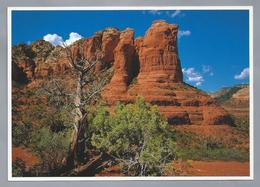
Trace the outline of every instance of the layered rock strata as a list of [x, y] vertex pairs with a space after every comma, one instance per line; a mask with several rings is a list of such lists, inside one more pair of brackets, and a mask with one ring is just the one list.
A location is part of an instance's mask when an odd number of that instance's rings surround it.
[[[98, 73], [107, 68], [113, 67], [114, 71], [112, 79], [104, 88], [101, 94], [103, 98], [108, 104], [113, 105], [118, 101], [126, 103], [133, 102], [137, 96], [142, 96], [148, 102], [152, 104], [157, 105], [162, 114], [167, 118], [170, 124], [181, 125], [189, 124], [198, 125], [208, 125], [231, 124], [230, 118], [227, 112], [216, 104], [212, 98], [205, 93], [183, 82], [183, 78], [182, 69], [178, 54], [177, 40], [178, 26], [174, 24], [169, 24], [161, 20], [154, 22], [143, 37], [134, 38], [134, 33], [133, 29], [128, 28], [121, 32], [117, 29], [113, 28], [108, 28], [102, 31], [96, 32], [92, 37], [78, 41], [70, 46], [73, 52], [73, 58], [78, 58], [79, 54], [83, 54], [85, 59], [98, 62], [95, 68], [95, 73]], [[52, 76], [60, 76], [66, 73], [70, 68], [64, 48], [58, 46], [54, 48], [50, 43], [40, 40], [28, 46], [24, 45], [14, 46], [12, 51], [13, 75], [13, 80], [25, 83], [39, 79], [43, 80]], [[69, 79], [71, 74], [68, 74]]]
[[[133, 78], [131, 84], [127, 79], [130, 75], [127, 69], [130, 65], [131, 68], [136, 67], [136, 61], [128, 61], [129, 66], [125, 66], [126, 63], [117, 59], [117, 53], [115, 49], [115, 72], [111, 82], [107, 85], [102, 93], [103, 98], [110, 104], [113, 105], [118, 101], [124, 102], [126, 103], [133, 102], [136, 96], [142, 96], [148, 102], [157, 105], [160, 111], [168, 120], [169, 124], [182, 125], [186, 124], [201, 125], [212, 125], [227, 124], [232, 123], [227, 112], [216, 104], [213, 99], [205, 93], [183, 82], [183, 76], [180, 61], [178, 56], [177, 39], [178, 26], [174, 24], [168, 24], [164, 21], [155, 21], [148, 30], [143, 38], [139, 38], [135, 40], [129, 41], [129, 43], [135, 43], [135, 49], [139, 59], [139, 72], [136, 78]], [[123, 50], [120, 56], [128, 56], [129, 52], [124, 53]]]

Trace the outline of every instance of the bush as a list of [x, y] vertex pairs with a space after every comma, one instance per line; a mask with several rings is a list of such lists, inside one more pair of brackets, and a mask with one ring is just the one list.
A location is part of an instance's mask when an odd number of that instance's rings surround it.
[[12, 163], [12, 176], [15, 177], [23, 177], [25, 174], [25, 169], [26, 167], [24, 161], [18, 158]]
[[186, 133], [178, 131], [176, 131], [175, 136], [177, 143], [177, 157], [178, 159], [187, 160], [229, 160], [248, 161], [249, 159], [249, 154], [248, 150], [244, 149], [240, 149], [235, 147], [229, 147], [220, 140], [212, 138], [206, 137], [199, 137], [199, 136], [192, 133]]
[[66, 155], [69, 147], [70, 139], [70, 134], [71, 136], [70, 130], [65, 130], [57, 133], [52, 131], [48, 128], [44, 127], [39, 127], [39, 128], [34, 131], [33, 130], [32, 139], [31, 149], [40, 157], [43, 163], [43, 169], [52, 170], [56, 169], [57, 168], [61, 165], [62, 160]]
[[16, 146], [27, 146], [30, 142], [31, 140], [32, 126], [28, 124], [21, 123], [19, 124], [12, 124], [12, 144]]
[[163, 120], [156, 106], [152, 106], [144, 102], [143, 98], [137, 98], [134, 104], [123, 105], [119, 103], [116, 105], [113, 111], [109, 114], [107, 107], [101, 105], [90, 127], [93, 129], [92, 144], [98, 149], [111, 155], [122, 166], [123, 170], [126, 174], [135, 176], [162, 175], [165, 164], [175, 159], [175, 144], [173, 140], [173, 132], [164, 118]]
[[240, 118], [232, 116], [232, 118], [236, 127], [237, 128], [242, 131], [245, 132], [247, 132], [249, 135], [249, 125], [250, 127], [249, 122], [249, 118], [247, 117], [240, 117]]

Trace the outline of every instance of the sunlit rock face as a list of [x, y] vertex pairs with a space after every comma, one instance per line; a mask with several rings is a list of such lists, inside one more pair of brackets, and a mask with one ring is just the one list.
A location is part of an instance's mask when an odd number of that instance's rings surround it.
[[[164, 21], [159, 20], [154, 22], [147, 31], [144, 37], [139, 37], [134, 40], [132, 36], [132, 32], [124, 44], [128, 44], [123, 48], [121, 38], [118, 46], [114, 51], [115, 58], [114, 69], [114, 75], [111, 81], [105, 88], [102, 93], [103, 98], [112, 106], [118, 101], [126, 103], [133, 102], [136, 96], [142, 96], [146, 101], [158, 106], [161, 113], [167, 118], [169, 123], [173, 125], [219, 125], [231, 123], [230, 117], [226, 111], [215, 103], [213, 99], [205, 93], [183, 82], [183, 77], [181, 65], [178, 54], [177, 40], [178, 26], [174, 24], [169, 24]], [[137, 55], [137, 59], [132, 56]], [[133, 72], [138, 72], [134, 76]], [[134, 69], [139, 67], [138, 71]]]
[[[211, 125], [230, 124], [231, 122], [229, 115], [225, 110], [216, 104], [212, 98], [202, 91], [183, 82], [183, 77], [181, 63], [178, 54], [177, 36], [179, 27], [175, 24], [169, 24], [162, 20], [158, 20], [153, 22], [151, 26], [146, 32], [144, 37], [134, 37], [134, 30], [129, 28], [121, 31], [115, 28], [107, 28], [101, 31], [96, 32], [92, 37], [82, 39], [69, 46], [72, 52], [73, 58], [81, 58], [81, 55], [89, 61], [98, 61], [95, 67], [94, 73], [98, 73], [104, 70], [112, 67], [114, 71], [112, 78], [108, 84], [104, 87], [101, 94], [103, 99], [112, 106], [118, 101], [126, 103], [133, 102], [137, 96], [141, 96], [148, 102], [158, 107], [163, 116], [167, 118], [169, 123], [175, 125]], [[66, 52], [64, 48], [60, 46], [53, 47], [50, 43], [42, 40], [38, 40], [30, 45], [22, 45], [14, 46], [12, 50], [13, 76], [13, 80], [20, 80], [24, 83], [47, 79], [53, 76], [62, 76], [66, 74], [69, 82], [75, 82], [71, 73]]]

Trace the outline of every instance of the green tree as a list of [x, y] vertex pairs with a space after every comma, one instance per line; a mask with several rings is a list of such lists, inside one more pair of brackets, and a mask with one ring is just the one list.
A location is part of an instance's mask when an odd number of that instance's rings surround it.
[[91, 125], [91, 129], [93, 130], [92, 141], [93, 146], [94, 146], [103, 152], [106, 152], [122, 165], [123, 171], [129, 175], [137, 176], [158, 175], [163, 175], [164, 171], [163, 169], [167, 163], [173, 161], [175, 158], [175, 153], [174, 132], [170, 129], [168, 124], [165, 119], [162, 118], [156, 106], [152, 106], [144, 101], [142, 98], [137, 98], [134, 104], [123, 105], [119, 103], [116, 105], [113, 111], [109, 113], [107, 107], [101, 106], [98, 110], [96, 116], [95, 116]]

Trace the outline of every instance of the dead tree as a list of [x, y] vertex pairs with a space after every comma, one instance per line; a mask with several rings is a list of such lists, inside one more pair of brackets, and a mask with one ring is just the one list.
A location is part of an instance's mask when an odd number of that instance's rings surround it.
[[94, 156], [95, 159], [91, 158], [85, 159], [85, 145], [87, 137], [85, 137], [86, 133], [86, 129], [88, 129], [88, 122], [87, 118], [88, 114], [88, 110], [86, 110], [86, 106], [93, 104], [96, 100], [103, 87], [109, 81], [109, 76], [106, 76], [106, 69], [99, 72], [95, 72], [96, 63], [101, 63], [103, 56], [103, 51], [98, 51], [94, 60], [87, 59], [84, 55], [84, 50], [82, 45], [76, 44], [73, 46], [67, 46], [64, 44], [64, 48], [66, 59], [70, 68], [69, 70], [75, 82], [73, 88], [69, 88], [70, 90], [66, 87], [66, 83], [58, 77], [51, 77], [49, 83], [43, 86], [40, 92], [44, 91], [44, 95], [47, 95], [48, 101], [53, 106], [57, 107], [57, 111], [62, 106], [66, 105], [71, 112], [73, 130], [71, 137], [69, 149], [67, 155], [63, 160], [61, 167], [55, 171], [55, 175], [76, 175], [84, 172], [89, 173], [89, 171], [95, 165], [100, 162], [102, 155]]
[[95, 65], [104, 57], [102, 52], [96, 54], [96, 59], [91, 61], [86, 59], [84, 55], [82, 45], [75, 48], [66, 46], [65, 48], [67, 60], [70, 66], [73, 73], [76, 77], [74, 96], [73, 100], [72, 100], [74, 108], [73, 112], [74, 124], [74, 129], [71, 137], [71, 141], [68, 153], [66, 160], [66, 166], [69, 168], [73, 168], [77, 167], [81, 164], [84, 159], [85, 145], [85, 131], [88, 127], [87, 114], [88, 114], [85, 106], [90, 104], [98, 93], [99, 93], [106, 82], [106, 79], [100, 79], [99, 75], [94, 75], [94, 71]]

